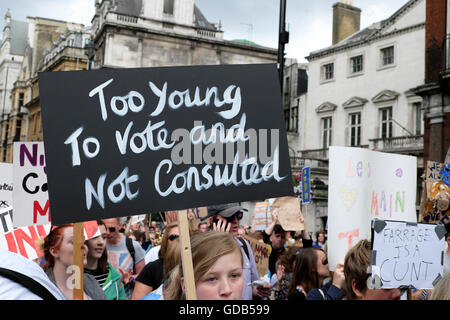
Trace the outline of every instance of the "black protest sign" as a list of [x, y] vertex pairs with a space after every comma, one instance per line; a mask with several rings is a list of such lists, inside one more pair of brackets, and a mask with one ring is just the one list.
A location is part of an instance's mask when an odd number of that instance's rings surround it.
[[434, 285], [443, 275], [443, 262], [445, 229], [444, 225], [413, 223], [394, 221], [375, 219], [372, 223], [372, 230], [371, 277], [367, 284], [373, 289], [388, 288], [413, 287], [417, 289], [433, 289]]
[[126, 69], [39, 73], [39, 80], [50, 205], [53, 223], [57, 224], [142, 214], [146, 212], [167, 211], [225, 203], [292, 195], [292, 184], [287, 142], [276, 66], [272, 64], [254, 65], [200, 66]]

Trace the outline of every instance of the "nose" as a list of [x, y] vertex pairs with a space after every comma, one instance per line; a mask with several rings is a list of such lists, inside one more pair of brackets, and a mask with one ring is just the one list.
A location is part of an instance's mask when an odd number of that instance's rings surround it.
[[219, 296], [224, 299], [230, 297], [232, 293], [232, 289], [228, 279], [223, 279], [220, 284], [219, 291]]

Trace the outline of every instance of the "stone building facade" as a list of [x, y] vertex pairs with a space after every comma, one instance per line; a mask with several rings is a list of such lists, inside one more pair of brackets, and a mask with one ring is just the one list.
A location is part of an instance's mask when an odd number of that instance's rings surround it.
[[94, 60], [93, 68], [121, 68], [190, 65], [273, 63], [277, 62], [277, 53], [276, 49], [264, 47], [247, 42], [228, 41], [223, 39], [223, 32], [219, 24], [209, 22], [194, 3], [194, 0], [141, 0], [137, 1], [115, 0], [96, 1], [96, 11], [92, 23], [92, 29], [97, 50]]
[[[53, 71], [56, 67], [49, 64], [50, 60], [54, 61], [58, 57], [67, 52], [62, 50], [63, 46], [68, 46], [70, 39], [65, 39], [70, 31], [82, 32], [84, 25], [56, 20], [37, 17], [27, 17], [27, 26], [26, 45], [24, 50], [24, 54], [17, 80], [15, 81], [11, 90], [11, 109], [2, 119], [2, 128], [1, 135], [2, 139], [0, 147], [0, 162], [13, 162], [13, 145], [15, 141], [42, 141], [42, 129], [40, 111], [38, 82], [37, 73], [41, 71]], [[49, 52], [51, 52], [51, 59], [49, 57]], [[89, 35], [84, 36], [88, 39]]]
[[[330, 46], [310, 53], [307, 58], [309, 62], [309, 73], [306, 115], [304, 131], [304, 148], [298, 157], [310, 160], [312, 164], [311, 173], [313, 201], [310, 211], [316, 216], [315, 229], [325, 228], [327, 215], [328, 149], [330, 145], [366, 148], [377, 151], [413, 155], [418, 157], [418, 177], [423, 173], [423, 140], [424, 128], [422, 98], [411, 90], [422, 83], [425, 76], [423, 62], [425, 58], [425, 0], [410, 0], [390, 17], [361, 30]], [[420, 199], [421, 185], [418, 185], [417, 199]]]

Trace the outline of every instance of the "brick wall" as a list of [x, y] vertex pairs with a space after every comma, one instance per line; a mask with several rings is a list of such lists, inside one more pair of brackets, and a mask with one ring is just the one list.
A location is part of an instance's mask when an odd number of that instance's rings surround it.
[[447, 1], [441, 0], [427, 0], [426, 5], [426, 63], [425, 67], [426, 77], [426, 83], [438, 81], [439, 75], [442, 69], [442, 49], [446, 34], [446, 11]]

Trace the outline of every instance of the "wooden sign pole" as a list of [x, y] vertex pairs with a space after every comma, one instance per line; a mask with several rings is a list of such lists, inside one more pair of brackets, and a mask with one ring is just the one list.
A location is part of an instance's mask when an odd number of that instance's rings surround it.
[[[81, 223], [74, 223], [74, 228], [73, 261], [74, 266], [73, 271], [73, 275], [75, 280], [75, 284], [73, 291], [73, 300], [84, 300], [84, 254], [84, 225], [81, 221]], [[81, 279], [77, 279], [78, 276]]]
[[180, 235], [180, 239], [181, 257], [183, 272], [185, 288], [186, 300], [196, 300], [196, 293], [194, 273], [193, 268], [191, 246], [190, 242], [189, 227], [189, 223], [187, 217], [187, 210], [180, 210], [178, 213], [178, 224]]
[[164, 225], [166, 225], [166, 222], [162, 214], [160, 212], [159, 214], [162, 220]]

